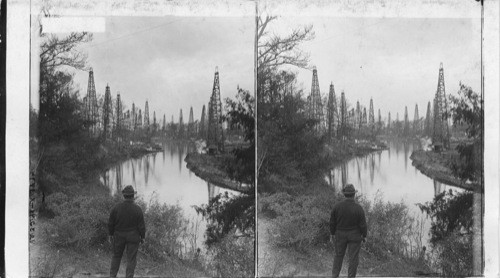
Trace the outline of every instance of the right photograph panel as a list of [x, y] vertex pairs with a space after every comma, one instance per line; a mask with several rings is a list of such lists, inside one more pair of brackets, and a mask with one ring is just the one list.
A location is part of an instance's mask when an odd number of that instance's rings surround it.
[[481, 276], [484, 268], [483, 235], [484, 189], [483, 168], [483, 113], [481, 37], [481, 3], [470, 3], [469, 8], [444, 16], [426, 16], [413, 10], [411, 15], [370, 16], [351, 14], [347, 16], [328, 16], [322, 15], [295, 16], [285, 8], [259, 6], [257, 36], [257, 108], [258, 250], [258, 277], [323, 276]]

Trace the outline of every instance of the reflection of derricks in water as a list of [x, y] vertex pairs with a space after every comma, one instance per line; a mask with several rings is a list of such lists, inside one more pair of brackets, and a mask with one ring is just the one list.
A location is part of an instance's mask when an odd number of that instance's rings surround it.
[[450, 134], [448, 122], [448, 109], [445, 90], [444, 77], [444, 73], [443, 64], [441, 63], [440, 65], [438, 81], [438, 85], [434, 100], [434, 115], [433, 126], [432, 141], [433, 147], [435, 151], [439, 152], [450, 147]]
[[212, 155], [223, 152], [224, 150], [224, 138], [222, 122], [222, 107], [220, 95], [219, 77], [218, 68], [216, 67], [214, 79], [213, 89], [209, 104], [208, 110], [208, 122], [207, 141], [207, 145], [208, 153]]
[[220, 188], [208, 182], [207, 181], [208, 193], [208, 199], [209, 201], [220, 193]]

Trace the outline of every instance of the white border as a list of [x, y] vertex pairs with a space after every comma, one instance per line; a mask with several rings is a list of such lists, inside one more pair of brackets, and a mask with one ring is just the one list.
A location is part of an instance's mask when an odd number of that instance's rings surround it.
[[[7, 277], [28, 277], [28, 194], [29, 174], [28, 133], [29, 121], [28, 117], [29, 95], [30, 6], [28, 1], [16, 0], [9, 0], [7, 19], [7, 96], [6, 137], [6, 194], [5, 252]], [[484, 222], [486, 277], [498, 277], [500, 263], [498, 254], [500, 233], [498, 229], [499, 215], [499, 174], [499, 106], [500, 102], [499, 69], [499, 3], [495, 0], [485, 0], [484, 42], [485, 110], [486, 117], [485, 122], [485, 205], [486, 211]], [[323, 15], [346, 16], [423, 17], [470, 17], [470, 11], [477, 3], [471, 0], [463, 1], [448, 0], [432, 1], [421, 0], [412, 2], [402, 1], [383, 1], [375, 0], [369, 5], [362, 0], [341, 1], [334, 4], [327, 0], [305, 1], [260, 1], [271, 7], [279, 8], [283, 15]], [[116, 1], [107, 0], [69, 1], [49, 1], [56, 9], [56, 13], [71, 16], [138, 15], [158, 16], [166, 14], [200, 16], [253, 16], [255, 11], [254, 6], [228, 0], [220, 1], [215, 0], [157, 1], [152, 0], [150, 4], [137, 6], [133, 1], [126, 0]]]

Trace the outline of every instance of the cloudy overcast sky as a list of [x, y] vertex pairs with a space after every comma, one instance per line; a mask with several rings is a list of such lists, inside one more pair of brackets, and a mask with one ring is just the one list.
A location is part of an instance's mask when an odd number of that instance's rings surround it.
[[[215, 69], [218, 65], [220, 78], [221, 98], [234, 97], [239, 86], [253, 93], [254, 28], [254, 17], [181, 17], [167, 16], [165, 17], [106, 17], [106, 33], [95, 33], [91, 42], [81, 46], [81, 50], [88, 54], [88, 65], [93, 68], [97, 94], [104, 95], [106, 84], [109, 84], [113, 98], [119, 92], [126, 108], [130, 109], [133, 103], [144, 111], [145, 100], [148, 100], [151, 121], [155, 110], [158, 121], [166, 114], [167, 122], [174, 116], [174, 120], [178, 122], [179, 110], [183, 110], [184, 121], [188, 120], [190, 107], [193, 107], [195, 119], [199, 119], [203, 105], [208, 103], [212, 90]], [[86, 95], [88, 78], [88, 72], [78, 71], [75, 74], [75, 83], [80, 89], [81, 96]]]
[[[333, 82], [337, 96], [344, 91], [349, 102], [354, 105], [358, 99], [361, 105], [369, 107], [369, 99], [373, 97], [375, 112], [380, 109], [384, 119], [390, 110], [393, 120], [398, 112], [400, 119], [403, 119], [405, 106], [408, 106], [409, 117], [413, 120], [414, 106], [418, 104], [420, 117], [425, 116], [428, 101], [432, 100], [436, 91], [440, 62], [444, 65], [445, 88], [447, 94], [456, 94], [460, 81], [472, 87], [476, 92], [480, 91], [481, 39], [480, 18], [396, 18], [352, 17], [298, 17], [282, 16], [276, 20], [272, 26], [273, 33], [286, 34], [298, 26], [312, 24], [316, 39], [301, 44], [301, 49], [310, 54], [310, 66], [317, 66], [320, 89], [323, 96], [327, 96], [330, 83]], [[306, 95], [310, 94], [312, 79], [312, 70], [292, 68], [298, 75], [299, 84], [302, 84]], [[470, 13], [480, 15], [480, 9]]]

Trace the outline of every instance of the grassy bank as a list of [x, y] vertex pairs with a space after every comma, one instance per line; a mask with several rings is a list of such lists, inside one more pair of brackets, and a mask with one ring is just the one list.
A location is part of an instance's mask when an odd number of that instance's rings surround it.
[[[78, 274], [98, 276], [109, 271], [111, 256], [111, 247], [107, 241], [107, 222], [111, 208], [121, 200], [121, 196], [110, 197], [109, 189], [102, 185], [99, 179], [100, 174], [112, 165], [127, 159], [141, 156], [155, 150], [142, 144], [128, 145], [110, 145], [97, 146], [92, 157], [86, 161], [85, 172], [74, 166], [76, 158], [64, 159], [61, 154], [51, 152], [56, 149], [46, 149], [43, 153], [46, 159], [50, 157], [54, 164], [39, 173], [37, 179], [43, 180], [46, 191], [40, 191], [35, 197], [39, 210], [39, 215], [35, 228], [35, 239], [30, 245], [30, 273], [36, 277], [71, 277]], [[137, 273], [139, 275], [155, 275], [177, 277], [182, 276], [186, 277], [206, 275], [204, 256], [198, 252], [194, 243], [197, 232], [192, 230], [192, 224], [183, 218], [183, 213], [178, 205], [165, 205], [153, 201], [148, 204], [141, 200], [137, 200], [145, 213], [147, 231], [145, 244], [141, 245]], [[33, 161], [37, 152], [31, 152]], [[57, 164], [63, 169], [58, 171]]]
[[430, 151], [416, 150], [411, 154], [410, 158], [412, 161], [412, 165], [425, 175], [442, 183], [455, 186], [469, 190], [475, 190], [480, 188], [480, 183], [473, 181], [466, 182], [455, 175], [452, 170], [451, 166], [451, 162], [459, 159], [459, 155], [457, 151], [453, 150], [441, 153]]
[[220, 187], [233, 190], [244, 193], [248, 193], [249, 188], [241, 185], [242, 184], [231, 179], [225, 170], [226, 165], [228, 161], [233, 160], [232, 154], [211, 155], [195, 153], [190, 153], [185, 157], [185, 162], [187, 163], [186, 167], [198, 176], [204, 180]]

